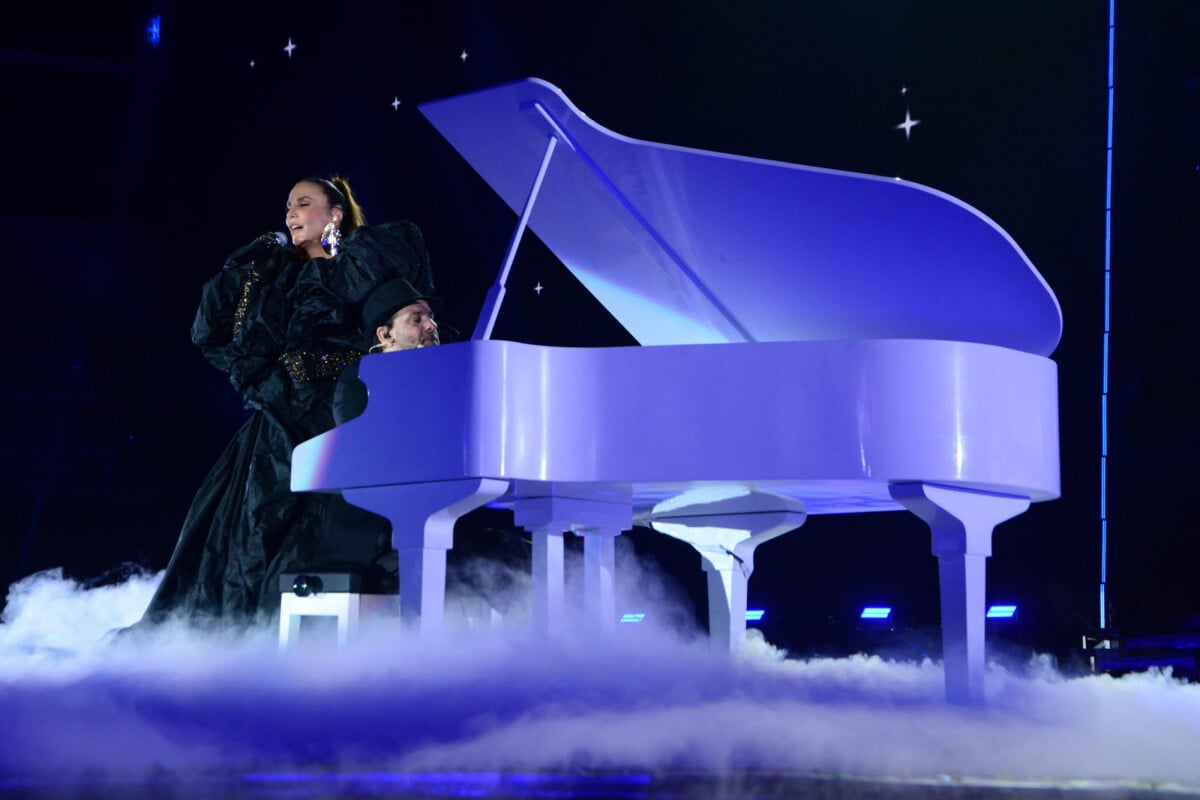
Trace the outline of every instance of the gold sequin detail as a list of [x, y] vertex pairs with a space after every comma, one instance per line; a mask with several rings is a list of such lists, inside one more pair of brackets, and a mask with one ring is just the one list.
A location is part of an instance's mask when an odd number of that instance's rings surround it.
[[232, 334], [235, 338], [241, 330], [245, 316], [249, 307], [250, 295], [254, 287], [262, 282], [262, 276], [257, 269], [252, 269], [243, 284], [241, 294], [235, 310]]
[[336, 379], [346, 367], [358, 362], [364, 354], [359, 351], [344, 351], [324, 354], [305, 351], [290, 351], [281, 356], [280, 360], [284, 365], [292, 379], [298, 382], [306, 382], [327, 379]]

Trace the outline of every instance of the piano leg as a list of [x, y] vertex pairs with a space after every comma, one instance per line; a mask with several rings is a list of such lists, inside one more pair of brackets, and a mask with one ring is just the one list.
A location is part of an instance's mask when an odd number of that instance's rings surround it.
[[727, 552], [715, 553], [701, 551], [702, 565], [707, 578], [710, 643], [714, 649], [733, 652], [740, 648], [745, 639], [748, 584], [748, 579], [753, 567], [751, 552], [749, 566], [743, 558], [736, 558]]
[[689, 543], [701, 554], [703, 567], [707, 576], [710, 642], [717, 650], [736, 651], [745, 639], [748, 581], [753, 571], [755, 549], [760, 544], [801, 526], [807, 517], [802, 505], [789, 498], [771, 498], [781, 507], [777, 510], [743, 513], [705, 514], [658, 517], [650, 523], [654, 529]]
[[615, 629], [616, 619], [615, 596], [615, 540], [620, 530], [593, 530], [580, 531], [584, 537], [584, 583], [586, 620], [595, 629], [605, 633], [612, 633]]
[[423, 635], [440, 631], [443, 625], [445, 602], [446, 570], [446, 549], [426, 547], [398, 547], [401, 618], [407, 623], [415, 625]]
[[471, 479], [422, 484], [408, 484], [344, 490], [343, 495], [347, 501], [387, 517], [393, 525], [393, 544], [399, 555], [400, 608], [402, 619], [415, 625], [423, 635], [441, 631], [444, 612], [446, 561], [446, 551], [452, 547], [454, 524], [458, 518], [500, 496], [507, 490], [508, 482], [490, 479]]
[[916, 483], [891, 485], [890, 490], [892, 497], [927, 523], [931, 528], [933, 554], [938, 558], [943, 640], [943, 654], [947, 700], [957, 704], [981, 704], [984, 699], [985, 644], [986, 560], [991, 553], [992, 534], [995, 526], [1025, 511], [1031, 502], [1026, 498]]
[[[534, 629], [550, 633], [560, 633], [564, 625], [563, 531], [574, 530], [585, 536], [585, 595], [588, 620], [601, 630], [612, 630], [615, 624], [614, 537], [632, 526], [632, 511], [629, 504], [602, 502], [549, 495], [551, 496], [519, 498], [514, 504], [514, 523], [531, 532], [533, 540], [533, 589], [532, 608]], [[607, 539], [607, 545], [598, 540]]]
[[564, 627], [564, 542], [562, 528], [543, 528], [531, 531], [533, 547], [532, 558], [532, 621], [535, 630], [553, 635], [561, 633]]
[[563, 532], [570, 529], [573, 507], [571, 502], [560, 497], [519, 498], [514, 504], [514, 523], [530, 532], [532, 540], [532, 618], [533, 630], [554, 635], [561, 632], [564, 626], [564, 583]]

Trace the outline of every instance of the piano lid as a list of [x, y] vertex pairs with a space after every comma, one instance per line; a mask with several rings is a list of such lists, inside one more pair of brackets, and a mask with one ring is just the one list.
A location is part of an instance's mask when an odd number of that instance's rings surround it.
[[892, 338], [940, 339], [994, 344], [1045, 356], [1053, 352], [1061, 335], [1061, 310], [1048, 285], [1009, 235], [985, 215], [954, 197], [921, 185], [895, 179], [704, 151], [631, 139], [599, 126], [578, 110], [558, 88], [538, 79], [525, 80], [420, 105], [421, 112], [517, 213], [523, 210], [551, 135], [559, 137], [528, 226], [642, 345]]

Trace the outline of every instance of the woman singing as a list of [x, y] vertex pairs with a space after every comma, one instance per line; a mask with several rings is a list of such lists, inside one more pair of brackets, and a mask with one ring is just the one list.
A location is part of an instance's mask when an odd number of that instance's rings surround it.
[[289, 193], [285, 219], [291, 245], [279, 243], [272, 233], [236, 251], [204, 287], [191, 338], [210, 363], [227, 374], [253, 415], [235, 434], [195, 496], [168, 567], [140, 624], [181, 616], [194, 623], [217, 621], [247, 624], [268, 619], [278, 610], [278, 576], [286, 572], [368, 570], [391, 548], [387, 521], [350, 506], [337, 495], [291, 493], [289, 484], [292, 449], [301, 442], [333, 427], [332, 397], [340, 370], [361, 358], [364, 333], [360, 315], [364, 297], [386, 280], [403, 277], [428, 296], [433, 290], [431, 267], [419, 228], [407, 222], [368, 227], [347, 181], [338, 177], [302, 179]]

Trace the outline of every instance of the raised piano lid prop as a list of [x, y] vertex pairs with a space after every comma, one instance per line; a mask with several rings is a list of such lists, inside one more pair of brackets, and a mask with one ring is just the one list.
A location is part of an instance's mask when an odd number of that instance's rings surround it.
[[[343, 490], [348, 500], [389, 516], [401, 559], [401, 609], [424, 631], [441, 625], [445, 549], [452, 545], [453, 519], [486, 502], [505, 503], [534, 535], [535, 622], [551, 630], [561, 626], [561, 532], [572, 529], [585, 535], [585, 581], [595, 623], [604, 628], [614, 621], [611, 537], [636, 522], [686, 540], [698, 549], [709, 578], [710, 632], [721, 647], [736, 647], [744, 634], [746, 591], [756, 545], [800, 525], [807, 514], [910, 509], [930, 525], [939, 566], [947, 695], [955, 703], [983, 700], [985, 565], [994, 525], [1059, 494], [1056, 366], [1049, 359], [1061, 336], [1061, 311], [1051, 290], [1011, 238], [983, 214], [946, 194], [909, 182], [637, 141], [606, 130], [581, 114], [558, 89], [540, 80], [526, 80], [423, 105], [420, 110], [519, 216], [518, 229], [472, 341], [363, 361], [360, 372], [373, 399], [363, 416], [295, 448], [293, 490]], [[570, 349], [488, 340], [516, 246], [526, 224], [644, 347]], [[424, 406], [401, 423], [385, 410], [388, 394], [400, 395], [416, 372], [427, 395], [458, 400]], [[639, 406], [626, 387], [650, 383], [671, 394], [657, 407]], [[406, 452], [422, 452], [422, 460], [396, 459], [388, 440], [403, 433]]]

